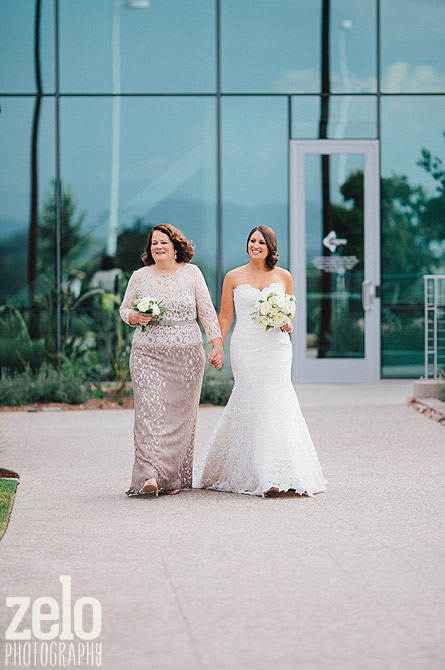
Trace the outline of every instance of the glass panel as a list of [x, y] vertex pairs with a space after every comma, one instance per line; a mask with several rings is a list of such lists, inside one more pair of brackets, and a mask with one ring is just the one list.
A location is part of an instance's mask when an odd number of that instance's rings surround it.
[[[321, 78], [320, 37], [322, 30], [322, 3], [272, 2], [268, 0], [225, 0], [222, 4], [222, 82], [224, 91], [243, 92], [304, 92], [319, 91]], [[331, 78], [331, 91], [336, 92], [376, 92], [376, 0], [363, 0], [355, 3], [338, 1], [331, 4], [329, 42]]]
[[[410, 320], [412, 313], [422, 313], [423, 299], [423, 274], [445, 272], [445, 197], [443, 185], [445, 181], [445, 149], [443, 139], [445, 112], [445, 96], [429, 97], [398, 97], [385, 97], [382, 104], [382, 264], [383, 299], [382, 303], [383, 359], [383, 376], [412, 376], [413, 366], [421, 364], [423, 352], [423, 337], [419, 327], [413, 335], [415, 322]], [[405, 355], [395, 358], [396, 342], [399, 338], [399, 351]]]
[[307, 337], [306, 357], [311, 358], [363, 358], [365, 341], [364, 334], [364, 315], [361, 298], [361, 288], [364, 276], [364, 156], [355, 154], [337, 154], [333, 155], [307, 155], [305, 162], [306, 188]]
[[382, 4], [382, 90], [389, 92], [417, 92], [434, 91], [445, 92], [445, 69], [443, 55], [444, 44], [443, 37], [443, 27], [445, 23], [445, 5], [443, 0], [411, 0], [408, 12], [405, 0], [385, 0]]
[[[34, 117], [36, 109], [34, 98], [17, 98], [10, 97], [1, 99], [0, 136], [3, 166], [0, 182], [0, 304], [7, 307], [2, 310], [0, 322], [0, 368], [22, 369], [27, 362], [34, 367], [44, 345], [31, 346], [23, 331], [16, 309], [24, 319], [30, 336], [35, 341], [44, 338], [47, 351], [55, 351], [55, 325], [54, 312], [46, 309], [50, 303], [54, 307], [54, 287], [55, 225], [45, 229], [42, 225], [47, 194], [54, 193], [54, 105], [52, 100], [42, 99], [36, 118], [36, 140], [34, 152], [32, 148]], [[35, 170], [31, 171], [31, 157], [34, 153]], [[50, 249], [50, 264], [46, 263]], [[44, 274], [49, 283], [43, 279]]]
[[245, 92], [293, 92], [320, 91], [320, 39], [321, 3], [273, 2], [269, 0], [225, 0], [221, 5], [222, 77], [222, 91]]
[[293, 96], [291, 111], [292, 116], [291, 129], [291, 139], [317, 139], [319, 136], [320, 110], [320, 96]]
[[39, 43], [41, 88], [42, 92], [54, 92], [54, 20], [53, 0], [42, 0], [40, 7], [40, 31], [36, 30], [39, 24], [36, 20], [36, 3], [28, 0], [10, 0], [2, 3], [1, 9], [0, 32], [1, 57], [0, 62], [0, 91], [7, 93], [31, 93], [36, 91], [34, 54], [36, 35], [40, 36]]
[[[132, 92], [211, 92], [215, 90], [215, 3], [207, 0], [170, 0], [166, 2], [127, 2], [117, 3], [112, 0], [76, 0], [61, 0], [60, 10], [61, 88], [63, 92], [105, 92], [115, 91]], [[113, 63], [115, 68], [115, 76], [113, 82]], [[120, 59], [120, 78], [118, 71]]]
[[286, 100], [279, 98], [236, 97], [222, 99], [222, 174], [223, 196], [223, 266], [225, 272], [247, 262], [246, 241], [249, 231], [256, 225], [262, 224], [270, 226], [277, 234], [281, 265], [288, 268], [288, 180], [287, 161], [288, 149]]
[[[54, 106], [52, 100], [42, 99], [36, 119], [37, 129], [37, 141], [35, 146], [36, 168], [33, 174], [36, 180], [37, 190], [32, 190], [31, 158], [32, 152], [32, 132], [36, 101], [32, 98], [18, 98], [8, 97], [1, 100], [0, 142], [2, 149], [2, 160], [5, 168], [2, 172], [0, 183], [0, 302], [28, 306], [32, 304], [32, 294], [29, 288], [29, 281], [34, 275], [31, 261], [35, 259], [37, 275], [43, 271], [54, 282], [55, 230], [49, 230], [33, 238], [32, 229], [38, 232], [43, 214], [45, 195], [53, 191], [54, 167]], [[49, 246], [52, 250], [51, 267], [46, 266], [44, 251]], [[31, 193], [35, 194], [34, 207], [36, 215], [31, 225]]]
[[[62, 100], [61, 119], [63, 156], [62, 169], [65, 188], [70, 189], [76, 209], [73, 221], [82, 222], [78, 232], [79, 244], [75, 247], [76, 258], [71, 257], [69, 271], [79, 270], [88, 276], [103, 263], [107, 263], [105, 256], [113, 255], [115, 249], [119, 267], [128, 273], [141, 266], [140, 256], [150, 226], [166, 221], [180, 228], [196, 245], [194, 262], [200, 266], [216, 300], [216, 210], [215, 101], [208, 98], [140, 98], [122, 98], [120, 132], [111, 140], [112, 102], [109, 98], [71, 98]], [[111, 197], [110, 188], [112, 141], [120, 146], [120, 175], [118, 192]], [[117, 212], [117, 241], [110, 227], [110, 201]]]
[[[373, 139], [377, 137], [376, 119], [377, 101], [375, 96], [330, 96], [327, 134], [327, 139]], [[314, 139], [319, 137], [320, 110], [320, 96], [292, 96], [292, 139]]]
[[387, 378], [417, 378], [424, 375], [424, 340], [425, 336], [424, 315], [424, 305], [412, 305], [402, 304], [392, 306], [384, 305], [382, 312], [382, 350], [383, 376]]
[[359, 0], [354, 2], [342, 0], [333, 0], [330, 21], [331, 25], [330, 42], [331, 92], [377, 92], [376, 54], [377, 35], [376, 8], [376, 0]]

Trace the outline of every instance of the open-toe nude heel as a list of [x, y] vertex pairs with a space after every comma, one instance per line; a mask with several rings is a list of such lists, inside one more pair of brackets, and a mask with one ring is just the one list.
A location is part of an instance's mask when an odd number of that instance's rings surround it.
[[146, 480], [142, 488], [142, 492], [145, 493], [154, 493], [156, 498], [157, 496], [158, 498], [158, 487], [156, 479], [153, 478], [151, 479]]

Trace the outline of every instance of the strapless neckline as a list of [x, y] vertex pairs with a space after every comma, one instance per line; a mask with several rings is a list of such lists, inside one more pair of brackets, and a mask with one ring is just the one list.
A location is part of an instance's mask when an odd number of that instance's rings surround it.
[[274, 285], [280, 285], [284, 287], [285, 288], [284, 284], [281, 282], [271, 282], [270, 284], [262, 289], [253, 286], [248, 283], [246, 283], [240, 284], [234, 287], [233, 290], [234, 291], [238, 288], [247, 286], [253, 289], [254, 290], [261, 292], [269, 288]]

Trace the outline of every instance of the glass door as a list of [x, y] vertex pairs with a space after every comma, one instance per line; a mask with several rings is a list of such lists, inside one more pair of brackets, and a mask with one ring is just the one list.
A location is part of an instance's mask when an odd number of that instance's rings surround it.
[[378, 141], [311, 140], [305, 141], [291, 141], [291, 270], [293, 274], [297, 308], [293, 338], [294, 350], [293, 380], [307, 382], [364, 382], [377, 381], [380, 377], [379, 250], [379, 192]]

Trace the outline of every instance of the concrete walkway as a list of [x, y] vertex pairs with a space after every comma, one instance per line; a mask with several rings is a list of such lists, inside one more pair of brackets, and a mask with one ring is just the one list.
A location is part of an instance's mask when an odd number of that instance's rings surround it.
[[[133, 457], [131, 411], [2, 413], [0, 419], [10, 446], [1, 455], [2, 465], [20, 471], [21, 477], [10, 525], [0, 546], [2, 598], [0, 607], [2, 638], [13, 612], [5, 608], [5, 596], [51, 596], [62, 604], [60, 575], [71, 576], [73, 602], [83, 595], [99, 599], [102, 610], [102, 630], [95, 642], [102, 643], [102, 666], [108, 670], [261, 670], [272, 667], [288, 670], [442, 670], [445, 665], [444, 608], [444, 508], [445, 432], [443, 427], [405, 407], [405, 400], [412, 392], [412, 383], [384, 382], [373, 385], [299, 385], [297, 391], [328, 482], [328, 491], [312, 498], [269, 499], [198, 490], [158, 499], [129, 499], [123, 494], [128, 486]], [[196, 449], [201, 448], [221, 409], [201, 408]], [[6, 643], [2, 644], [0, 667], [22, 667], [5, 658]], [[18, 628], [31, 624], [29, 610]], [[32, 668], [50, 667], [39, 661]], [[84, 619], [85, 631], [93, 624]]]

